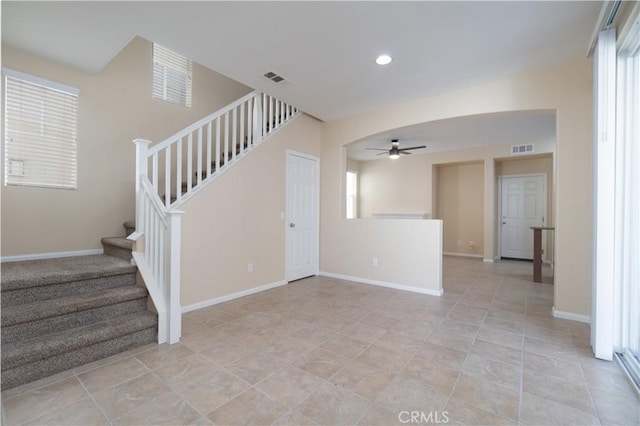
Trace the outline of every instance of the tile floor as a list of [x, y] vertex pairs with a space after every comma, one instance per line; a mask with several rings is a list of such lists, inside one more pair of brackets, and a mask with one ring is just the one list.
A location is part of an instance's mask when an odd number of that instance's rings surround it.
[[445, 258], [445, 295], [439, 298], [321, 277], [312, 278], [184, 315], [184, 339], [177, 345], [150, 345], [1, 393], [3, 425], [42, 424], [72, 425], [211, 424], [257, 424], [263, 425], [340, 424], [390, 425], [411, 423], [411, 412], [418, 412], [414, 423], [485, 424], [636, 425], [640, 423], [640, 401], [615, 363], [594, 360], [589, 347], [589, 325], [551, 317], [553, 285], [531, 283], [531, 264], [518, 262], [487, 264], [471, 259]]

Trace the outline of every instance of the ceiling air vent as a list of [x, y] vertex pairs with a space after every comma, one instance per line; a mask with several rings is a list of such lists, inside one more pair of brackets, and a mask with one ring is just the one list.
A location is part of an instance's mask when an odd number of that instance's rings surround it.
[[281, 76], [271, 71], [264, 74], [264, 77], [276, 83], [280, 83], [286, 80]]
[[532, 144], [524, 144], [520, 145], [515, 145], [511, 146], [511, 153], [512, 155], [525, 154], [533, 153], [534, 151], [534, 145]]

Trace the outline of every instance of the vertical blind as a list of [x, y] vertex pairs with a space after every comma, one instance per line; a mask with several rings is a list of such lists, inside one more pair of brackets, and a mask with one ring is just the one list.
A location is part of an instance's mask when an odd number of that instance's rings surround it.
[[5, 185], [17, 185], [72, 189], [77, 188], [77, 110], [78, 90], [11, 70], [3, 69], [5, 77], [5, 106], [4, 111], [5, 127], [4, 168]]
[[191, 107], [192, 101], [192, 64], [190, 60], [160, 45], [153, 43], [153, 96], [154, 98], [182, 105], [186, 107]]

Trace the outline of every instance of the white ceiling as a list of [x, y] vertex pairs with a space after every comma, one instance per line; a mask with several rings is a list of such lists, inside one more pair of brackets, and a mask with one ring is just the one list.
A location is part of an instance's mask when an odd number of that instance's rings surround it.
[[[252, 87], [272, 94], [323, 120], [337, 119], [397, 102], [439, 93], [573, 60], [584, 58], [601, 5], [600, 1], [438, 2], [138, 2], [2, 2], [2, 40], [9, 45], [93, 72], [98, 72], [136, 35], [164, 45], [212, 69]], [[274, 71], [289, 80], [290, 84], [278, 85], [261, 76], [268, 71]], [[395, 60], [385, 68], [374, 64], [375, 56], [388, 52]]]
[[359, 161], [386, 159], [384, 155], [377, 156], [381, 151], [368, 150], [365, 148], [379, 148], [390, 149], [391, 139], [399, 139], [400, 149], [408, 147], [426, 145], [426, 149], [412, 151], [412, 155], [426, 154], [436, 152], [501, 144], [517, 145], [530, 143], [537, 144], [554, 145], [556, 137], [556, 123], [554, 111], [528, 111], [518, 112], [476, 115], [430, 122], [389, 131], [347, 145], [347, 157]]

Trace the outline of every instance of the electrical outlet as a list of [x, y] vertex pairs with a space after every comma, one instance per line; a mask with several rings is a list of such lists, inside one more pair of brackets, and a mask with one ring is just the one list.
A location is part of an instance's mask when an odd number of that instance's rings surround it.
[[377, 257], [373, 257], [372, 260], [372, 265], [376, 267], [378, 266], [378, 259]]
[[254, 263], [249, 263], [247, 267], [247, 272], [252, 273], [254, 269], [253, 264]]

